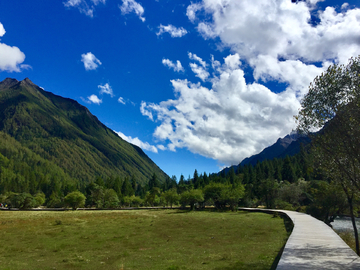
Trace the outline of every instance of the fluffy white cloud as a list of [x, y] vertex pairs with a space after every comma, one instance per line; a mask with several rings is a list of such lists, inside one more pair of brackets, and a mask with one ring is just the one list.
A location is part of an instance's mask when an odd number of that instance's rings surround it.
[[111, 96], [112, 97], [114, 96], [112, 87], [107, 83], [104, 85], [98, 85], [98, 88], [100, 88], [100, 94], [107, 94]]
[[170, 37], [181, 37], [187, 34], [188, 33], [187, 30], [182, 27], [178, 28], [170, 24], [170, 25], [165, 26], [161, 24], [160, 23], [159, 29], [159, 33], [158, 31], [157, 35], [160, 35], [164, 33], [168, 33], [172, 36]]
[[[23, 63], [25, 59], [25, 55], [18, 47], [12, 46], [7, 45], [3, 43], [0, 43], [0, 71], [16, 72], [20, 72], [23, 69], [30, 68], [30, 66], [28, 65], [20, 64]], [[0, 37], [4, 36], [6, 32], [4, 27], [2, 23], [0, 23]]]
[[86, 0], [68, 0], [62, 3], [65, 5], [63, 6], [68, 7], [73, 7], [78, 8], [79, 11], [87, 16], [91, 17], [92, 18], [94, 16], [95, 6], [97, 6], [99, 3], [106, 4], [106, 0], [90, 0], [92, 1]]
[[125, 135], [121, 132], [114, 132], [118, 134], [119, 138], [120, 137], [124, 140], [141, 148], [144, 150], [147, 150], [156, 153], [158, 153], [158, 149], [155, 146], [151, 145], [147, 142], [142, 142], [138, 137], [134, 138], [130, 137], [132, 136], [127, 136]]
[[291, 87], [279, 94], [274, 93], [263, 85], [256, 83], [247, 84], [244, 77], [244, 72], [239, 66], [239, 55], [231, 55], [224, 59], [224, 64], [217, 65], [216, 76], [211, 77], [212, 89], [204, 87], [199, 84], [194, 84], [186, 80], [171, 80], [177, 99], [164, 101], [158, 104], [142, 103], [142, 114], [151, 117], [156, 116], [156, 120], [161, 123], [155, 130], [154, 135], [156, 139], [167, 142], [167, 148], [174, 151], [178, 148], [187, 148], [191, 151], [220, 161], [226, 164], [237, 164], [245, 157], [262, 150], [266, 146], [274, 142], [279, 136], [288, 133], [294, 126], [293, 115], [297, 113], [299, 102], [295, 92]]
[[[206, 38], [219, 37], [223, 45], [229, 47], [235, 52], [239, 53], [240, 57], [247, 60], [255, 58], [259, 55], [267, 55], [276, 59], [281, 58], [287, 60], [301, 59], [308, 62], [322, 62], [330, 58], [343, 64], [352, 56], [360, 54], [360, 47], [358, 36], [360, 29], [360, 8], [344, 9], [339, 13], [332, 7], [328, 7], [323, 11], [318, 10], [319, 23], [315, 25], [311, 20], [311, 14], [315, 12], [317, 0], [299, 1], [296, 5], [287, 0], [272, 1], [252, 0], [234, 1], [204, 0], [199, 3], [193, 4], [188, 7], [188, 16], [191, 21], [199, 20], [198, 31]], [[210, 16], [211, 20], [200, 18], [204, 12], [206, 18]], [[200, 13], [198, 18], [196, 12]]]
[[118, 100], [118, 102], [125, 105], [126, 103], [124, 99], [122, 98], [124, 97], [119, 97]]
[[91, 103], [94, 103], [100, 105], [102, 102], [103, 101], [96, 96], [98, 95], [94, 95], [94, 94], [90, 96], [89, 96], [87, 101]]
[[144, 12], [144, 8], [138, 3], [134, 0], [122, 0], [123, 4], [121, 6], [119, 5], [120, 10], [123, 15], [128, 14], [134, 12], [139, 18], [141, 20], [144, 22], [145, 22], [145, 17], [142, 16]]
[[163, 65], [167, 66], [177, 72], [184, 71], [184, 68], [182, 66], [180, 61], [178, 59], [176, 63], [176, 64], [171, 61], [172, 60], [167, 59], [163, 59], [162, 61]]
[[85, 69], [88, 70], [95, 70], [98, 66], [102, 64], [100, 60], [95, 57], [95, 55], [90, 52], [81, 55], [82, 59], [81, 60], [84, 64]]

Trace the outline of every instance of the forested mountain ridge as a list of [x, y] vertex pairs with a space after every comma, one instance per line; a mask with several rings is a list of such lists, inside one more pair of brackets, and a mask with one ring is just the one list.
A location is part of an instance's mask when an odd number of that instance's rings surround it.
[[300, 144], [307, 145], [310, 141], [309, 137], [304, 135], [300, 135], [294, 132], [282, 138], [279, 138], [272, 146], [267, 147], [258, 154], [252, 156], [245, 159], [238, 165], [243, 166], [247, 164], [250, 164], [254, 166], [259, 162], [266, 160], [271, 160], [275, 158], [283, 158], [287, 156], [287, 155], [292, 156], [300, 152]]
[[[14, 163], [13, 171], [18, 177], [29, 178], [24, 176], [31, 172], [22, 172], [22, 166], [30, 161], [23, 156], [34, 156], [42, 162], [51, 164], [55, 171], [60, 171], [56, 174], [62, 176], [60, 182], [66, 179], [78, 186], [93, 181], [99, 176], [104, 178], [113, 177], [127, 178], [134, 177], [139, 184], [146, 184], [155, 172], [160, 182], [166, 181], [167, 175], [138, 147], [123, 140], [114, 132], [101, 123], [86, 107], [71, 99], [55, 95], [38, 87], [27, 78], [22, 81], [8, 78], [0, 83], [0, 169], [7, 162]], [[47, 178], [57, 178], [49, 170]], [[9, 141], [14, 146], [9, 150]], [[4, 176], [0, 172], [0, 181]], [[20, 156], [16, 154], [22, 152]], [[41, 173], [46, 175], [46, 171]], [[14, 144], [15, 139], [18, 143]]]

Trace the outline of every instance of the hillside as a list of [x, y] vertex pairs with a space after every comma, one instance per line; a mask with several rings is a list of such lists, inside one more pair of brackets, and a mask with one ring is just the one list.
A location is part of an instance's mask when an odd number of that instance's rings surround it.
[[301, 144], [305, 145], [309, 143], [310, 139], [302, 134], [301, 136], [296, 133], [293, 133], [288, 135], [283, 138], [279, 138], [274, 144], [266, 148], [259, 153], [245, 159], [238, 165], [243, 166], [249, 164], [255, 166], [257, 162], [260, 162], [266, 160], [271, 160], [275, 158], [283, 158], [287, 156], [293, 156], [300, 152], [300, 148]]
[[[96, 177], [118, 177], [122, 178], [134, 176], [138, 183], [145, 184], [155, 172], [160, 182], [164, 181], [167, 176], [140, 148], [125, 141], [104, 125], [85, 107], [73, 100], [55, 95], [42, 89], [27, 79], [20, 81], [8, 78], [0, 82], [0, 167], [7, 166], [7, 171], [15, 174], [26, 179], [25, 175], [29, 172], [21, 172], [27, 167], [35, 170], [36, 164], [29, 164], [35, 159], [42, 163], [47, 165], [46, 171], [40, 168], [45, 178], [59, 178], [72, 182], [78, 186], [96, 179]], [[23, 164], [11, 167], [8, 162], [15, 164]], [[0, 181], [5, 177], [2, 172]], [[8, 163], [1, 162], [6, 159]]]

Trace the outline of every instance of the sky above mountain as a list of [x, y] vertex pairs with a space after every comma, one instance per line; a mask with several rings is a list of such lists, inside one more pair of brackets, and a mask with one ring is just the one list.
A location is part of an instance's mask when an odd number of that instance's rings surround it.
[[192, 0], [69, 0], [59, 1], [37, 0], [28, 1], [12, 0], [0, 2], [0, 80], [10, 77], [21, 80], [28, 76], [34, 83], [55, 94], [74, 99], [88, 108], [102, 122], [126, 140], [139, 146], [170, 176], [192, 175], [194, 171], [212, 173], [225, 166], [238, 164], [245, 158], [259, 152], [290, 132], [296, 126], [293, 116], [297, 114], [301, 99], [306, 92], [311, 81], [333, 63], [345, 64], [349, 58], [360, 54], [360, 4], [358, 0], [352, 0], [347, 2], [310, 0], [294, 3], [290, 0]]

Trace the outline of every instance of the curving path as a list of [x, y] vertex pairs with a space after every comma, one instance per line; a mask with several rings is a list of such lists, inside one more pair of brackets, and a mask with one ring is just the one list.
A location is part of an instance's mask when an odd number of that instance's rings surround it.
[[[315, 269], [360, 269], [360, 258], [332, 229], [323, 222], [316, 219], [306, 214], [292, 211], [282, 210], [262, 210], [265, 212], [278, 212], [286, 214], [292, 221], [294, 225], [293, 230], [285, 246], [276, 270], [280, 270]], [[259, 211], [259, 209], [243, 208], [239, 209], [250, 211]]]

